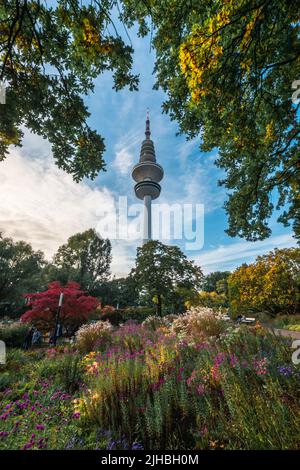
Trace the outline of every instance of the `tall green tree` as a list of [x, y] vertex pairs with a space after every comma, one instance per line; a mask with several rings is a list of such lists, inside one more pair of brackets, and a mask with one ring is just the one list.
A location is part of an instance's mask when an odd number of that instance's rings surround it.
[[168, 95], [162, 109], [179, 122], [180, 130], [191, 138], [201, 135], [201, 150], [208, 151], [218, 147], [219, 153], [215, 164], [226, 171], [226, 177], [219, 183], [227, 187], [229, 196], [225, 206], [229, 220], [228, 234], [254, 240], [267, 238], [271, 232], [268, 222], [275, 208], [280, 209], [279, 221], [286, 225], [292, 223], [296, 236], [300, 237], [300, 181], [299, 148], [300, 126], [299, 119], [300, 89], [296, 82], [300, 77], [300, 28], [299, 1], [281, 0], [214, 0], [203, 2], [196, 0], [140, 0], [123, 0], [125, 21], [130, 25], [135, 20], [140, 21], [140, 34], [147, 34], [151, 29], [156, 55], [155, 71], [157, 78], [156, 88], [161, 87]]
[[134, 281], [131, 276], [120, 278], [115, 278], [107, 281], [103, 283], [97, 288], [96, 293], [97, 297], [101, 298], [101, 303], [104, 305], [111, 305], [115, 307], [122, 308], [135, 305], [137, 298], [136, 288]]
[[227, 280], [229, 276], [231, 273], [228, 271], [217, 271], [210, 273], [205, 276], [202, 285], [202, 289], [207, 292], [214, 292], [227, 294]]
[[0, 106], [0, 160], [4, 160], [10, 144], [21, 145], [23, 126], [49, 140], [52, 145], [53, 156], [58, 166], [73, 175], [74, 179], [78, 181], [84, 176], [94, 178], [104, 166], [103, 153], [105, 148], [103, 138], [86, 123], [89, 113], [81, 97], [94, 90], [93, 80], [104, 71], [111, 71], [113, 88], [118, 90], [128, 85], [131, 90], [136, 89], [138, 78], [130, 72], [132, 63], [132, 48], [124, 43], [112, 20], [112, 9], [118, 2], [110, 0], [88, 0], [84, 2], [77, 0], [57, 0], [49, 3], [42, 0], [7, 0], [0, 4], [0, 79], [6, 84], [6, 104]]
[[4, 238], [0, 232], [0, 302], [3, 304], [11, 304], [10, 310], [17, 310], [24, 302], [22, 295], [30, 291], [37, 292], [41, 285], [41, 278], [42, 270], [45, 264], [43, 253], [40, 251], [34, 251], [30, 245], [22, 241], [15, 242], [10, 238]]
[[111, 254], [111, 244], [109, 240], [100, 238], [94, 229], [90, 229], [82, 233], [75, 234], [68, 239], [68, 242], [60, 247], [54, 257], [54, 270], [51, 277], [61, 280], [65, 282], [71, 280], [79, 282], [81, 286], [92, 294], [96, 291], [100, 284], [108, 280], [110, 274]]
[[178, 288], [195, 289], [200, 287], [202, 279], [202, 273], [200, 268], [196, 266], [193, 262], [188, 260], [184, 253], [176, 246], [169, 246], [157, 241], [150, 241], [137, 249], [136, 264], [130, 275], [134, 278], [137, 288], [141, 291], [145, 290], [151, 297], [156, 297], [157, 303], [157, 313], [161, 316], [163, 297], [167, 302], [170, 298], [175, 299]]

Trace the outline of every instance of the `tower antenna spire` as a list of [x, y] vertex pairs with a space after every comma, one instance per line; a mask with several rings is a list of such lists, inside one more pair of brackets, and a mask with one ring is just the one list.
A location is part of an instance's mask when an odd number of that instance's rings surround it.
[[145, 130], [146, 139], [150, 139], [151, 132], [150, 131], [150, 119], [149, 108], [147, 108], [146, 117], [146, 132]]

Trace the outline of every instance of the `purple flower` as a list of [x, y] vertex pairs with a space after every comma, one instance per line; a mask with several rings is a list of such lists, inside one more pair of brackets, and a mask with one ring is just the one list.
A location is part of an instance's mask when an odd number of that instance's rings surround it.
[[22, 450], [27, 450], [31, 448], [32, 446], [33, 448], [34, 443], [32, 442], [28, 443], [27, 443], [23, 446]]
[[222, 352], [220, 352], [215, 356], [214, 360], [214, 364], [218, 366], [219, 366], [223, 363], [226, 358], [226, 354]]
[[75, 419], [79, 419], [80, 417], [80, 412], [76, 412], [71, 416]]
[[119, 441], [112, 440], [111, 439], [107, 445], [107, 450], [113, 450], [116, 446], [118, 442]]
[[278, 367], [278, 370], [280, 374], [286, 377], [290, 377], [292, 374], [293, 373], [292, 368], [291, 366], [282, 366]]
[[132, 450], [144, 450], [143, 446], [140, 444], [136, 442], [135, 441], [132, 445]]
[[5, 431], [1, 431], [0, 433], [0, 437], [3, 438], [7, 437], [9, 434], [9, 433]]
[[38, 424], [37, 426], [36, 424], [36, 429], [39, 430], [44, 430], [45, 428], [46, 427], [42, 424]]

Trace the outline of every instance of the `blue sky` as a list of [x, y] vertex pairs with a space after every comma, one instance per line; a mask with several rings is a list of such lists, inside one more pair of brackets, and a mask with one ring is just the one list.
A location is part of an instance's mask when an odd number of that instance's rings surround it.
[[[153, 72], [155, 51], [150, 49], [149, 38], [135, 39], [135, 35], [130, 32], [135, 51], [134, 60], [134, 71], [140, 74], [140, 85], [138, 93], [126, 90], [116, 93], [109, 89], [111, 80], [109, 74], [101, 77], [96, 81], [95, 94], [86, 101], [92, 114], [90, 121], [93, 126], [105, 135], [107, 148], [106, 157], [108, 172], [100, 174], [94, 184], [99, 185], [106, 185], [113, 191], [116, 197], [120, 194], [126, 194], [134, 203], [133, 183], [130, 176], [131, 164], [138, 161], [141, 142], [144, 137], [145, 119], [146, 108], [150, 108], [151, 132], [155, 145], [157, 160], [164, 168], [165, 176], [161, 183], [162, 187], [161, 198], [156, 202], [179, 203], [186, 201], [194, 204], [203, 203], [205, 209], [204, 228], [204, 248], [197, 252], [187, 252], [188, 256], [201, 262], [201, 258], [207, 264], [204, 270], [232, 269], [242, 262], [252, 261], [257, 254], [261, 254], [277, 246], [290, 246], [295, 244], [291, 231], [276, 223], [276, 216], [270, 222], [273, 232], [272, 237], [266, 241], [253, 243], [247, 242], [240, 239], [228, 237], [224, 231], [227, 226], [227, 219], [223, 206], [227, 191], [216, 183], [222, 176], [222, 171], [213, 164], [218, 152], [204, 153], [199, 150], [199, 139], [188, 142], [184, 136], [176, 136], [179, 126], [160, 110], [165, 95], [161, 90], [157, 91], [152, 89], [155, 79]], [[117, 162], [124, 164], [123, 172], [118, 169]], [[176, 241], [183, 249], [185, 244]]]
[[[135, 202], [131, 172], [132, 165], [138, 162], [141, 143], [144, 137], [146, 108], [150, 108], [151, 132], [155, 145], [157, 160], [164, 168], [165, 176], [161, 183], [162, 187], [161, 197], [157, 202], [173, 204], [178, 203], [204, 204], [204, 245], [201, 250], [185, 252], [188, 257], [195, 260], [203, 269], [205, 273], [216, 270], [231, 270], [243, 262], [251, 262], [258, 255], [277, 247], [296, 246], [291, 229], [282, 227], [273, 216], [270, 225], [273, 231], [271, 238], [260, 242], [250, 243], [241, 239], [228, 237], [224, 231], [227, 226], [226, 214], [222, 207], [226, 198], [226, 191], [216, 183], [223, 173], [213, 165], [217, 150], [208, 154], [199, 151], [199, 140], [187, 141], [184, 136], [175, 136], [179, 126], [160, 111], [164, 97], [164, 93], [152, 89], [155, 79], [152, 73], [155, 58], [154, 51], [150, 51], [149, 38], [139, 39], [132, 30], [130, 34], [135, 51], [134, 60], [134, 71], [140, 74], [139, 92], [131, 92], [126, 89], [118, 92], [113, 91], [111, 75], [107, 73], [97, 78], [94, 93], [84, 99], [91, 114], [89, 122], [105, 139], [107, 172], [101, 172], [93, 182], [85, 180], [78, 184], [74, 183], [71, 177], [54, 166], [49, 145], [45, 140], [26, 132], [23, 147], [19, 149], [11, 148], [11, 154], [6, 161], [0, 164], [0, 230], [7, 236], [28, 241], [37, 249], [42, 249], [50, 259], [58, 246], [74, 233], [96, 226], [100, 211], [113, 208], [119, 196], [127, 195], [130, 204]], [[138, 242], [121, 241], [113, 242], [113, 274], [118, 276], [126, 274], [133, 265]], [[184, 242], [175, 241], [184, 250]]]

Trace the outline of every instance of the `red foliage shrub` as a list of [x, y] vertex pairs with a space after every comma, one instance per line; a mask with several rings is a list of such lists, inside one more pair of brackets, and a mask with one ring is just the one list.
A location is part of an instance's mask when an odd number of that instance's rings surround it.
[[112, 306], [108, 305], [104, 305], [106, 306], [102, 307], [101, 312], [102, 315], [111, 314], [115, 312], [116, 308]]
[[117, 325], [124, 320], [123, 317], [124, 309], [118, 309], [114, 307], [109, 305], [105, 305], [101, 310], [101, 315], [100, 319], [103, 321], [107, 321], [107, 320], [113, 325]]
[[21, 322], [29, 322], [33, 324], [42, 331], [49, 331], [54, 328], [56, 315], [60, 294], [64, 293], [64, 299], [60, 314], [61, 323], [68, 329], [78, 328], [82, 324], [86, 322], [90, 314], [93, 313], [98, 304], [98, 299], [87, 295], [85, 291], [81, 290], [79, 284], [75, 282], [68, 282], [64, 288], [58, 280], [48, 285], [48, 290], [42, 292], [30, 294], [25, 294], [24, 297], [28, 299], [28, 304], [31, 308], [21, 316]]

